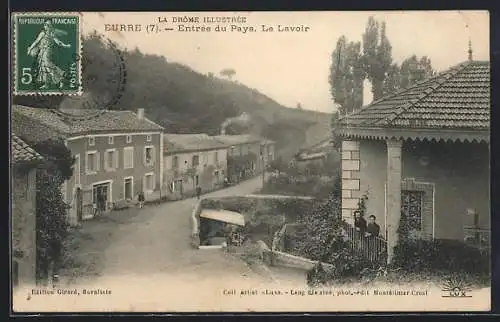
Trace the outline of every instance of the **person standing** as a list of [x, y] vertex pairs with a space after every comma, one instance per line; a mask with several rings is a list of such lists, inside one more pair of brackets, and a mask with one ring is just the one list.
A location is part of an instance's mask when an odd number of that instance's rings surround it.
[[363, 237], [367, 229], [367, 223], [366, 221], [361, 214], [362, 213], [358, 210], [357, 210], [355, 211], [354, 212], [354, 225], [356, 229]]
[[198, 200], [200, 199], [201, 193], [202, 190], [200, 186], [198, 185], [196, 188], [196, 195]]
[[144, 205], [145, 200], [145, 196], [143, 191], [140, 191], [138, 195], [139, 208], [141, 208], [142, 209]]
[[370, 237], [378, 237], [380, 233], [380, 227], [376, 222], [376, 216], [372, 215], [370, 215], [368, 225], [367, 223], [366, 235]]
[[97, 215], [100, 216], [104, 213], [106, 206], [106, 200], [103, 193], [102, 192], [98, 192], [97, 197]]

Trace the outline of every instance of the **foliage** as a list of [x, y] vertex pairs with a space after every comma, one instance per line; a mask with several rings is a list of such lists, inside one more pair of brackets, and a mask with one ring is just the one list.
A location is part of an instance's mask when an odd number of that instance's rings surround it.
[[61, 264], [65, 255], [64, 245], [68, 234], [68, 226], [66, 217], [68, 206], [65, 202], [61, 191], [61, 187], [64, 181], [72, 177], [74, 160], [69, 149], [65, 146], [63, 141], [57, 140], [51, 140], [42, 142], [29, 142], [44, 158], [44, 162], [37, 173], [36, 219], [37, 233], [37, 278], [42, 280], [47, 278], [48, 270], [51, 262], [57, 266]]
[[60, 188], [64, 180], [59, 174], [54, 172], [51, 166], [40, 170], [37, 176], [37, 185], [38, 189], [37, 198], [36, 224], [37, 228], [37, 271], [38, 279], [47, 279], [48, 268], [51, 262], [57, 265], [61, 264], [64, 253], [64, 242], [68, 235], [68, 226], [66, 218], [66, 214], [68, 206], [64, 201]]
[[359, 198], [357, 210], [361, 212], [360, 213], [361, 217], [364, 217], [366, 215], [366, 211], [367, 207], [366, 205], [368, 200], [368, 198], [367, 194], [364, 194]]
[[365, 77], [365, 73], [361, 58], [361, 44], [358, 42], [349, 42], [345, 36], [342, 36], [338, 39], [336, 47], [332, 54], [332, 62], [330, 70], [329, 82], [333, 101], [339, 105], [339, 111], [341, 115], [348, 113], [360, 108], [363, 102], [363, 81]]
[[236, 71], [234, 69], [230, 68], [226, 68], [220, 71], [220, 75], [226, 77], [231, 80], [232, 78], [236, 73]]
[[406, 217], [405, 212], [401, 212], [401, 216], [398, 231], [399, 238], [398, 243], [394, 249], [394, 256], [393, 265], [407, 271], [441, 271], [464, 272], [484, 274], [488, 274], [489, 270], [489, 255], [461, 241], [437, 239], [435, 240], [427, 240], [420, 238], [414, 238], [410, 233], [409, 223]]
[[392, 46], [386, 34], [386, 22], [377, 22], [374, 17], [369, 17], [366, 27], [362, 37], [362, 43], [350, 41], [343, 35], [338, 39], [332, 57], [329, 81], [332, 98], [335, 103], [339, 104], [338, 113], [334, 113], [331, 122], [334, 129], [339, 117], [359, 109], [363, 103], [363, 83], [365, 79], [369, 80], [372, 86], [373, 99], [375, 100], [398, 89], [408, 87], [416, 82], [421, 81], [435, 74], [431, 64], [431, 60], [426, 56], [419, 58], [415, 55], [404, 60], [400, 66], [392, 60]]
[[331, 198], [326, 201], [318, 203], [304, 216], [300, 222], [305, 225], [305, 232], [297, 236], [296, 247], [291, 252], [297, 255], [321, 262], [330, 264], [334, 267], [329, 269], [324, 269], [320, 266], [313, 268], [308, 274], [308, 281], [311, 286], [316, 284], [347, 277], [359, 277], [366, 268], [374, 266], [363, 258], [352, 252], [348, 241], [344, 239], [339, 199], [335, 198]]
[[393, 266], [398, 267], [409, 272], [427, 272], [444, 271], [458, 273], [464, 272], [465, 273], [489, 274], [490, 260], [489, 254], [480, 250], [461, 241], [439, 239], [435, 240], [413, 239], [404, 238], [400, 239], [394, 250], [394, 257]]
[[392, 63], [392, 47], [386, 35], [386, 26], [385, 22], [380, 23], [373, 18], [373, 16], [368, 19], [367, 25], [363, 37], [363, 61], [365, 68], [367, 79], [371, 81], [372, 87], [373, 99], [376, 100], [384, 95], [383, 88], [385, 77]]
[[269, 163], [269, 169], [270, 171], [274, 171], [278, 173], [278, 176], [281, 172], [285, 172], [288, 167], [288, 166], [281, 156], [279, 156], [273, 160]]
[[37, 142], [26, 140], [29, 144], [47, 160], [46, 166], [51, 168], [51, 171], [61, 177], [61, 179], [66, 180], [71, 179], [73, 172], [73, 165], [75, 160], [70, 151], [65, 145], [63, 139], [51, 139], [40, 142]]

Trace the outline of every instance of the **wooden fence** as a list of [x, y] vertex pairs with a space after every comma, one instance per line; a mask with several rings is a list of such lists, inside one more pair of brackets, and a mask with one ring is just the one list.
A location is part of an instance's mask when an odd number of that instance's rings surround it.
[[346, 239], [350, 242], [349, 246], [353, 252], [359, 255], [372, 262], [385, 263], [387, 254], [387, 242], [382, 238], [374, 236], [366, 236], [362, 234], [351, 225], [347, 223], [344, 223], [343, 227], [345, 234]]

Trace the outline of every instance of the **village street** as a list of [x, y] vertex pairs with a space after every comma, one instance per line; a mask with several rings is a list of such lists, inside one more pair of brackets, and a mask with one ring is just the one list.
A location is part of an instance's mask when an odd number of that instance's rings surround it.
[[[218, 279], [222, 276], [256, 280], [263, 283], [277, 279], [264, 267], [250, 269], [243, 261], [236, 257], [225, 253], [221, 250], [194, 250], [190, 244], [190, 218], [192, 209], [196, 202], [195, 197], [179, 201], [147, 206], [142, 209], [133, 208], [110, 213], [100, 218], [85, 222], [79, 232], [79, 246], [76, 250], [77, 269], [63, 271], [62, 279], [70, 283], [95, 283], [101, 279], [119, 278], [125, 276], [143, 279], [154, 275], [169, 278], [184, 276], [207, 279], [213, 277]], [[253, 193], [262, 187], [262, 178], [259, 176], [232, 187], [207, 194], [203, 197], [214, 197]]]

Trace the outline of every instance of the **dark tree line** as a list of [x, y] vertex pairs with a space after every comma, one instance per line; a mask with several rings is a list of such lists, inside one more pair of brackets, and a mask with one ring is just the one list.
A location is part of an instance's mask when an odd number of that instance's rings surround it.
[[361, 42], [350, 41], [343, 35], [339, 38], [332, 54], [329, 82], [333, 101], [339, 105], [339, 113], [343, 115], [361, 108], [363, 101], [363, 81], [368, 80], [371, 84], [371, 89], [374, 101], [391, 92], [411, 85], [435, 74], [430, 59], [426, 56], [418, 57], [414, 55], [407, 58], [399, 65], [392, 60], [392, 46], [387, 36], [385, 22], [376, 21], [374, 17], [369, 17]]

